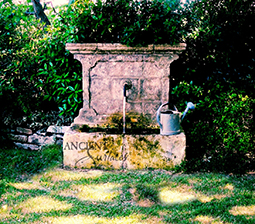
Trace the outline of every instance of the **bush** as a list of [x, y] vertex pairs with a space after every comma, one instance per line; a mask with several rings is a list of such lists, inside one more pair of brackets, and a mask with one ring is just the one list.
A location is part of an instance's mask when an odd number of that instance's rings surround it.
[[255, 22], [253, 1], [245, 1], [241, 0], [233, 1], [203, 1], [196, 1], [187, 8], [187, 21], [190, 26], [191, 31], [186, 41], [187, 45], [187, 49], [171, 67], [171, 72], [172, 80], [171, 85], [175, 86], [172, 90], [172, 99], [177, 106], [184, 109], [185, 105], [185, 101], [192, 101], [197, 104], [196, 110], [191, 114], [186, 117], [183, 123], [187, 138], [187, 156], [186, 169], [194, 171], [199, 170], [220, 171], [242, 173], [255, 168], [254, 157], [254, 135], [255, 137], [254, 120], [255, 100], [254, 91], [250, 91], [254, 88], [254, 66], [255, 56], [254, 51], [255, 47], [254, 42], [255, 33], [254, 26]]
[[254, 168], [254, 143], [253, 116], [253, 110], [252, 106], [255, 102], [255, 100], [240, 92], [234, 89], [225, 92], [223, 85], [218, 83], [214, 83], [211, 89], [207, 92], [201, 91], [201, 88], [190, 87], [191, 85], [186, 83], [179, 86], [174, 89], [173, 93], [176, 94], [180, 97], [184, 97], [182, 101], [180, 101], [180, 107], [184, 108], [185, 99], [189, 97], [194, 99], [197, 95], [197, 101], [198, 103], [194, 112], [186, 117], [183, 122], [183, 126], [187, 136], [187, 158], [186, 168], [190, 171], [202, 170], [207, 171], [223, 171], [228, 172], [243, 173], [250, 169]]
[[75, 41], [85, 43], [96, 43], [100, 42], [105, 43], [121, 43], [132, 46], [145, 46], [149, 44], [174, 44], [182, 42], [187, 32], [187, 28], [184, 21], [184, 15], [179, 1], [169, 1], [155, 0], [151, 1], [147, 0], [138, 1], [128, 0], [108, 0], [104, 1], [99, 1], [95, 3], [84, 3], [84, 1], [77, 1], [74, 5], [73, 11], [74, 9], [78, 15], [75, 25], [77, 29], [76, 33], [77, 37]]
[[[12, 118], [24, 116], [28, 116], [36, 110], [60, 110], [62, 114], [73, 115], [80, 105], [82, 101], [81, 91], [81, 66], [65, 49], [65, 44], [72, 36], [64, 23], [62, 23], [56, 15], [51, 12], [49, 17], [53, 20], [52, 28], [44, 28], [44, 24], [39, 24], [37, 20], [32, 16], [27, 17], [23, 15], [27, 8], [27, 5], [16, 5], [8, 3], [0, 3], [0, 16], [4, 18], [9, 18], [8, 22], [1, 22], [2, 30], [0, 34], [0, 39], [5, 38], [0, 43], [0, 56], [4, 59], [1, 63], [0, 76], [3, 78], [0, 87], [0, 97], [3, 104], [1, 115], [6, 117], [6, 114]], [[11, 107], [9, 102], [12, 102]]]

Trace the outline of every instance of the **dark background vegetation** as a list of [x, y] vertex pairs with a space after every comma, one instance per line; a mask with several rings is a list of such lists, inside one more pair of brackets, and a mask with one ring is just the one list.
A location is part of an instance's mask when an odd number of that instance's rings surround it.
[[[50, 117], [55, 121], [49, 114], [53, 110], [58, 111], [64, 124], [69, 117], [74, 117], [81, 106], [82, 98], [81, 89], [81, 66], [65, 48], [66, 42], [100, 42], [109, 43], [118, 42], [132, 46], [154, 44], [186, 42], [188, 47], [178, 60], [171, 65], [171, 99], [176, 105], [179, 110], [184, 110], [186, 104], [189, 100], [196, 104], [196, 110], [188, 115], [184, 121], [183, 125], [187, 138], [187, 157], [181, 168], [190, 171], [218, 171], [241, 173], [254, 169], [255, 126], [254, 121], [254, 70], [255, 56], [254, 51], [255, 13], [255, 6], [252, 0], [221, 1], [206, 0], [196, 1], [181, 7], [178, 1], [154, 1], [108, 0], [104, 3], [99, 2], [95, 4], [83, 1], [76, 1], [67, 7], [57, 8], [55, 12], [51, 9], [46, 10], [51, 25], [46, 26], [34, 17], [26, 14], [27, 8], [33, 12], [32, 6], [24, 5], [15, 5], [8, 1], [0, 3], [0, 82], [1, 124], [10, 127], [17, 125], [26, 125], [30, 123], [47, 123]], [[40, 128], [39, 124], [34, 128]]]

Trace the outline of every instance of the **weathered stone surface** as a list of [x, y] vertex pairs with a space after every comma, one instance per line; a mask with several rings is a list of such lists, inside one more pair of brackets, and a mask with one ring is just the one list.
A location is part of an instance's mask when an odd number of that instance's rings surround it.
[[60, 133], [64, 134], [65, 132], [69, 127], [70, 126], [58, 126], [52, 125], [48, 127], [47, 132], [50, 133], [59, 133], [60, 135]]
[[123, 139], [122, 135], [97, 133], [82, 133], [70, 130], [65, 133], [63, 145], [64, 165], [72, 167], [83, 168], [92, 168], [99, 167], [107, 169], [110, 168], [119, 169], [123, 168], [130, 169], [137, 169], [152, 168], [169, 169], [182, 162], [185, 156], [186, 140], [184, 133], [170, 136], [154, 135], [126, 135]]
[[62, 139], [59, 139], [54, 143], [58, 145], [63, 145], [63, 140]]
[[37, 133], [36, 134], [44, 136], [46, 135], [46, 132], [43, 130], [39, 130], [35, 132]]
[[55, 135], [56, 139], [63, 139], [63, 135], [61, 134], [57, 134]]
[[79, 43], [75, 44], [71, 43], [66, 43], [66, 47], [71, 53], [82, 54], [93, 54], [100, 53], [107, 54], [105, 53], [120, 54], [118, 53], [126, 54], [135, 53], [133, 52], [140, 53], [138, 52], [151, 54], [152, 53], [168, 53], [177, 52], [181, 53], [181, 51], [185, 50], [187, 45], [183, 43], [175, 45], [169, 45], [165, 44], [159, 45], [149, 45], [146, 47], [128, 47], [128, 46], [117, 43], [108, 44], [102, 43]]
[[25, 135], [20, 135], [10, 134], [9, 136], [10, 140], [21, 142], [27, 142], [28, 137]]
[[39, 150], [42, 148], [40, 146], [33, 144], [27, 144], [18, 142], [14, 142], [14, 144], [19, 148], [25, 149], [29, 150], [27, 149], [34, 150]]
[[[127, 112], [150, 113], [152, 118], [155, 120], [155, 116], [156, 111], [155, 104], [159, 105], [168, 100], [170, 85], [170, 65], [174, 60], [178, 59], [178, 55], [186, 48], [186, 44], [181, 44], [172, 46], [168, 45], [150, 45], [147, 47], [129, 47], [119, 44], [67, 44], [66, 49], [70, 50], [74, 57], [81, 62], [83, 69], [83, 106], [73, 124], [86, 124], [91, 125], [98, 124], [102, 121], [104, 116], [108, 116], [117, 113], [122, 112], [123, 90], [124, 83], [128, 80], [132, 82], [132, 89], [127, 91], [127, 104], [126, 108]], [[128, 106], [129, 102], [133, 106]], [[151, 109], [144, 111], [148, 107]]]
[[28, 137], [28, 143], [43, 145], [47, 145], [54, 144], [55, 142], [55, 137], [53, 136], [42, 136], [35, 134], [34, 134]]
[[24, 128], [20, 127], [17, 127], [16, 130], [18, 133], [30, 135], [33, 133], [31, 129]]

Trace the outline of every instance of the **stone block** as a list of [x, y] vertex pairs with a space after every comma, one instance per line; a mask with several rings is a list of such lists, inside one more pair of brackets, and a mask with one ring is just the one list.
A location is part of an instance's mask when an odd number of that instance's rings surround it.
[[20, 135], [10, 134], [9, 136], [10, 140], [21, 142], [27, 142], [28, 138], [26, 135]]
[[47, 132], [49, 133], [53, 133], [64, 134], [69, 127], [70, 126], [60, 126], [52, 125], [48, 127]]
[[63, 135], [62, 134], [59, 134], [55, 135], [56, 139], [63, 139]]
[[[129, 102], [129, 98], [128, 101], [126, 104], [126, 111], [129, 112], [135, 112], [139, 114], [142, 114], [144, 112], [143, 109], [142, 102]], [[122, 109], [121, 112], [123, 111]]]
[[17, 127], [16, 130], [18, 133], [30, 135], [33, 133], [31, 129], [24, 128], [20, 127]]
[[186, 140], [184, 133], [170, 136], [154, 135], [126, 135], [124, 136], [116, 134], [94, 133], [89, 133], [73, 131], [70, 130], [65, 133], [63, 145], [64, 165], [67, 166], [81, 168], [93, 168], [116, 169], [126, 168], [127, 169], [142, 169], [146, 168], [165, 169], [169, 169], [182, 162], [185, 156]]
[[63, 145], [63, 140], [62, 139], [59, 139], [54, 143], [58, 145]]
[[91, 81], [91, 88], [90, 86], [91, 97], [92, 99], [97, 101], [98, 100], [100, 101], [104, 99], [111, 99], [111, 94], [110, 90], [111, 80], [107, 78], [106, 77], [103, 81], [102, 78], [92, 78]]
[[162, 88], [161, 83], [159, 78], [152, 78], [150, 79], [141, 79], [140, 82], [140, 90], [141, 100], [150, 100], [156, 102], [160, 102], [161, 97], [162, 93]]
[[46, 135], [46, 132], [43, 130], [39, 130], [35, 132], [37, 133], [36, 134], [44, 136]]
[[150, 115], [151, 115], [151, 117], [154, 121], [156, 118], [156, 113], [161, 104], [160, 103], [150, 102], [145, 102], [143, 105], [143, 110], [145, 114]]
[[169, 100], [168, 101], [169, 97], [170, 83], [170, 81], [168, 77], [164, 77], [166, 78], [162, 78], [161, 82], [162, 84], [162, 96], [161, 94], [162, 99], [162, 103], [168, 102]]
[[14, 142], [15, 145], [19, 148], [25, 149], [28, 150], [39, 150], [42, 148], [40, 146], [33, 144], [26, 144], [18, 142]]
[[128, 58], [124, 58], [123, 61], [112, 62], [106, 63], [108, 67], [109, 75], [109, 76], [114, 77], [119, 77], [130, 78], [141, 77], [143, 74], [143, 62], [131, 62], [126, 59]]
[[100, 62], [98, 62], [95, 67], [92, 68], [90, 72], [90, 75], [92, 79], [97, 78], [108, 77], [109, 74], [108, 63]]
[[96, 101], [98, 100], [93, 100], [91, 103], [92, 108], [93, 108], [96, 113], [96, 115], [109, 115], [122, 111], [122, 100], [118, 100], [104, 99], [105, 100]]
[[43, 145], [47, 145], [54, 144], [55, 142], [55, 136], [42, 136], [35, 134], [34, 134], [28, 137], [28, 143]]

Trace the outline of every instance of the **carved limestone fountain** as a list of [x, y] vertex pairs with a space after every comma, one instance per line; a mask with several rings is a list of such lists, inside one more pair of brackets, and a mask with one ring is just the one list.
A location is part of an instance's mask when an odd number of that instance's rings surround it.
[[[181, 162], [185, 156], [186, 139], [184, 133], [168, 136], [160, 135], [157, 131], [152, 133], [148, 132], [132, 132], [132, 124], [129, 126], [128, 122], [134, 122], [139, 126], [140, 116], [146, 117], [150, 121], [150, 125], [144, 129], [153, 127], [153, 130], [158, 130], [155, 125], [157, 110], [162, 103], [166, 103], [169, 99], [170, 83], [170, 65], [186, 47], [186, 44], [170, 45], [150, 45], [146, 47], [129, 47], [119, 44], [66, 44], [66, 49], [74, 54], [74, 58], [80, 61], [82, 65], [83, 106], [80, 110], [78, 115], [64, 136], [63, 150], [64, 158], [64, 165], [73, 167], [86, 168], [98, 167], [107, 169], [111, 168], [118, 169], [122, 168], [131, 169], [156, 168], [168, 169]], [[123, 113], [123, 119], [126, 114], [133, 114], [133, 119], [126, 119], [126, 125], [131, 128], [130, 134], [113, 132], [109, 131], [109, 120]], [[123, 86], [125, 90], [123, 96]]]

